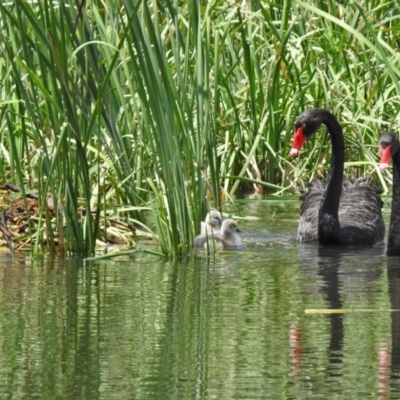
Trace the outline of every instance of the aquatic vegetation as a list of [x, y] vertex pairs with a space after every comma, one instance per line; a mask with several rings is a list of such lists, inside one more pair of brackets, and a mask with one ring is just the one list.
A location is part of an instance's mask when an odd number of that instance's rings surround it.
[[[1, 136], [0, 159], [0, 182], [19, 184], [23, 195], [32, 190], [38, 195], [39, 209], [37, 223], [28, 222], [28, 234], [36, 237], [32, 251], [39, 252], [45, 247], [52, 252], [93, 255], [98, 237], [105, 237], [107, 214], [112, 209], [124, 209], [121, 219], [150, 233], [157, 242], [162, 253], [175, 257], [184, 256], [192, 251], [192, 240], [211, 205], [220, 210], [222, 204], [242, 192], [282, 194], [302, 188], [316, 175], [325, 173], [329, 158], [329, 141], [321, 135], [306, 145], [305, 155], [299, 163], [288, 159], [294, 121], [305, 108], [326, 107], [338, 117], [345, 130], [347, 170], [355, 175], [376, 172], [383, 185], [387, 183], [375, 164], [379, 131], [398, 123], [400, 70], [396, 66], [398, 5], [394, 0], [384, 3], [372, 1], [362, 7], [357, 4], [332, 6], [321, 1], [243, 2], [109, 1], [76, 2], [28, 1], [17, 0], [0, 4], [1, 59], [0, 72]], [[46, 200], [50, 195], [54, 205], [53, 215], [48, 213]]]

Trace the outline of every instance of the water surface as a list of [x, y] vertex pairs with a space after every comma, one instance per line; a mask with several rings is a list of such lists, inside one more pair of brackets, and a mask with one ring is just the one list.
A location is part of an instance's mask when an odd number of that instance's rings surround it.
[[400, 398], [400, 314], [396, 310], [400, 310], [400, 258], [385, 258], [384, 248], [323, 249], [316, 245], [300, 245], [295, 241], [299, 201], [270, 201], [250, 200], [224, 210], [233, 215], [258, 217], [260, 220], [239, 220], [245, 245], [241, 251], [222, 252], [212, 261], [201, 252], [191, 261], [184, 264], [168, 262], [144, 255], [88, 263], [78, 259], [60, 261], [48, 257], [37, 260], [22, 257], [14, 258], [5, 253], [0, 258], [0, 398], [33, 399], [297, 399], [318, 398], [353, 399]]

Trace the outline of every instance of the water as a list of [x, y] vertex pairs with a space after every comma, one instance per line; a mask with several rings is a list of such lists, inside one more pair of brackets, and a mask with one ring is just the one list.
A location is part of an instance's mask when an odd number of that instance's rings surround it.
[[[208, 260], [201, 251], [194, 261], [186, 264], [161, 262], [155, 257], [143, 255], [89, 263], [78, 260], [60, 261], [48, 257], [33, 261], [23, 257], [13, 259], [5, 252], [0, 257], [0, 399], [292, 399], [400, 399], [400, 312], [391, 310], [400, 310], [400, 258], [385, 258], [384, 248], [326, 249], [313, 245], [299, 245], [295, 238], [299, 203], [295, 201], [246, 201], [226, 211], [238, 216], [256, 216], [261, 219], [238, 221], [246, 246], [240, 251], [221, 252], [216, 260]], [[342, 312], [327, 313], [328, 308]]]

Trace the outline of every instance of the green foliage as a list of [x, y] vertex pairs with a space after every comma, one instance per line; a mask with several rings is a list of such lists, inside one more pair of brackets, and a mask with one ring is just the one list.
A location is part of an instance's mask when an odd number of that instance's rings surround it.
[[[24, 188], [38, 190], [42, 212], [39, 225], [31, 226], [31, 235], [37, 234], [36, 252], [45, 239], [51, 251], [55, 252], [54, 241], [58, 235], [58, 251], [79, 254], [94, 254], [96, 239], [105, 235], [109, 204], [124, 204], [129, 210], [123, 215], [131, 222], [141, 226], [156, 237], [163, 253], [178, 256], [187, 254], [211, 201], [214, 207], [221, 208], [223, 200], [243, 191], [255, 191], [261, 195], [263, 185], [277, 193], [304, 186], [316, 173], [324, 173], [329, 159], [329, 145], [323, 135], [316, 136], [307, 146], [306, 157], [294, 162], [288, 159], [294, 120], [305, 108], [326, 107], [338, 116], [345, 129], [347, 149], [346, 159], [351, 161], [351, 174], [362, 174], [374, 171], [377, 139], [381, 130], [397, 127], [399, 119], [398, 95], [400, 71], [397, 65], [399, 6], [396, 1], [340, 4], [320, 1], [232, 2], [125, 1], [55, 2], [49, 0], [17, 1], [0, 3], [1, 60], [0, 71], [0, 129], [2, 140], [0, 151], [0, 177], [2, 181], [14, 180]], [[54, 199], [55, 215], [49, 215], [46, 204], [48, 194]], [[153, 216], [145, 218], [144, 209], [153, 209]]]

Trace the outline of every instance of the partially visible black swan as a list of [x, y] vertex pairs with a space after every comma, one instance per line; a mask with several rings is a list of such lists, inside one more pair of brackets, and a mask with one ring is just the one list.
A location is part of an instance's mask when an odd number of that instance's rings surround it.
[[333, 114], [324, 109], [311, 109], [303, 113], [296, 121], [293, 144], [290, 152], [291, 156], [297, 156], [306, 139], [318, 130], [321, 124], [326, 125], [331, 139], [332, 147], [331, 165], [329, 174], [330, 178], [328, 184], [317, 181], [310, 184], [307, 190], [300, 198], [302, 202], [299, 225], [297, 235], [299, 242], [305, 243], [318, 242], [323, 245], [374, 245], [382, 242], [384, 238], [385, 228], [381, 210], [383, 203], [376, 188], [372, 187], [369, 179], [354, 179], [350, 181], [344, 181], [343, 175], [344, 171], [344, 140], [341, 126]]
[[380, 169], [385, 170], [389, 167], [390, 159], [393, 159], [393, 175], [392, 198], [392, 202], [387, 247], [386, 252], [388, 256], [400, 255], [400, 162], [399, 141], [397, 137], [394, 133], [389, 132], [382, 135], [379, 141], [379, 148], [381, 156]]

